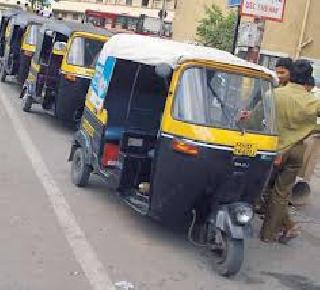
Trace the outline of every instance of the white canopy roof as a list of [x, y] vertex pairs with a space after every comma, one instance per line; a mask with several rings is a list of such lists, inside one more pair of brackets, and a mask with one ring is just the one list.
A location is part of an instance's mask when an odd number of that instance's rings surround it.
[[242, 60], [227, 52], [211, 48], [167, 40], [154, 37], [126, 34], [119, 34], [112, 37], [105, 45], [100, 57], [105, 60], [108, 56], [112, 56], [116, 58], [129, 60], [150, 65], [155, 65], [165, 63], [169, 65], [173, 68], [183, 61], [196, 59], [199, 60], [210, 60], [249, 68], [264, 72], [271, 75], [276, 79], [276, 76], [274, 72], [264, 67]]

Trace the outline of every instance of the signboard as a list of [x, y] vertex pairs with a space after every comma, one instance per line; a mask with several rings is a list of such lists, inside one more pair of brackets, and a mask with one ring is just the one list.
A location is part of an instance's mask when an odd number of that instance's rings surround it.
[[275, 21], [282, 22], [283, 20], [286, 1], [287, 0], [243, 0], [241, 6], [241, 15], [244, 16], [249, 16], [262, 19]]
[[260, 47], [262, 38], [263, 36], [263, 31], [260, 29], [259, 24], [247, 21], [245, 21], [241, 23], [239, 30], [238, 47]]
[[228, 0], [228, 6], [230, 7], [234, 7], [242, 5], [241, 4], [241, 0]]

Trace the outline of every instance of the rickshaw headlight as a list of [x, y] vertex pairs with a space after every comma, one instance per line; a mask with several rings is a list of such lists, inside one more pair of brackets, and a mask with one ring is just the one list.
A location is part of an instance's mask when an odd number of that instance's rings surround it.
[[249, 206], [240, 206], [235, 209], [235, 214], [236, 220], [239, 224], [243, 225], [247, 224], [252, 220], [253, 216], [253, 211], [251, 207]]

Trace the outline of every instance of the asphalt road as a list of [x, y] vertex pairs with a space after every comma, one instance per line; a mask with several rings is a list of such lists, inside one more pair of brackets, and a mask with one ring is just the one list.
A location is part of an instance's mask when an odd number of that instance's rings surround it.
[[0, 85], [0, 273], [0, 289], [26, 289], [30, 290], [73, 289], [127, 289], [116, 286], [117, 282], [125, 281], [131, 283], [135, 289], [197, 290], [224, 289], [320, 289], [320, 200], [319, 196], [320, 174], [313, 179], [313, 200], [311, 205], [296, 217], [304, 223], [304, 235], [289, 246], [263, 244], [258, 241], [257, 236], [260, 221], [256, 221], [255, 237], [247, 242], [246, 262], [241, 272], [237, 277], [228, 280], [218, 276], [213, 267], [212, 257], [202, 249], [196, 248], [188, 243], [182, 230], [165, 228], [148, 219], [137, 214], [120, 202], [99, 177], [91, 178], [89, 188], [79, 190], [70, 183], [70, 165], [67, 161], [73, 130], [65, 127], [54, 119], [51, 115], [34, 106], [31, 113], [22, 112], [21, 102], [18, 98], [19, 90], [16, 85], [8, 83]]

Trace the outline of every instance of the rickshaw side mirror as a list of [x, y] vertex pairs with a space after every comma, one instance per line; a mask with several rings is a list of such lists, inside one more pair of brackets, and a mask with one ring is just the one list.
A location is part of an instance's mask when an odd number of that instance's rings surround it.
[[155, 73], [160, 77], [166, 80], [169, 78], [172, 72], [172, 68], [167, 64], [165, 63], [161, 63], [163, 64], [157, 64], [159, 65], [155, 66]]
[[66, 52], [67, 44], [64, 42], [56, 42], [54, 45], [54, 46], [53, 50], [56, 51], [64, 53]]

